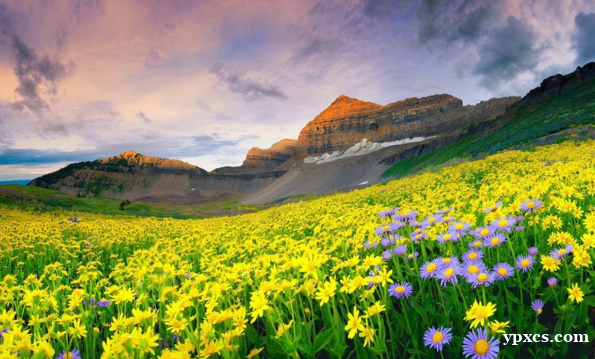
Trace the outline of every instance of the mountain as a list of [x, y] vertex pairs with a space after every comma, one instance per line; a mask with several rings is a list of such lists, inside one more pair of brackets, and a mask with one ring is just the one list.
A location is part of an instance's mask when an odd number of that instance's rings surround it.
[[593, 121], [595, 111], [591, 111], [595, 92], [595, 63], [590, 63], [570, 74], [551, 76], [522, 98], [512, 97], [493, 99], [473, 105], [464, 105], [460, 99], [447, 94], [401, 100], [384, 106], [341, 95], [301, 130], [297, 139], [283, 139], [267, 149], [251, 148], [241, 166], [218, 168], [210, 172], [181, 161], [149, 157], [130, 151], [113, 157], [72, 164], [58, 171], [33, 180], [30, 185], [56, 189], [78, 196], [102, 196], [144, 201], [154, 201], [163, 198], [206, 200], [216, 200], [227, 194], [241, 194], [244, 203], [266, 203], [308, 193], [327, 193], [337, 190], [346, 190], [377, 183], [389, 177], [404, 175], [459, 158], [471, 158], [501, 150], [563, 130], [569, 126]]

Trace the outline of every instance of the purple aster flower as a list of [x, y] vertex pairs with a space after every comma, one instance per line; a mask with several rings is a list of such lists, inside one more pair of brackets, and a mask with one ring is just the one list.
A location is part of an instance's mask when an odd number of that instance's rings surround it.
[[390, 210], [384, 210], [386, 211], [382, 211], [378, 213], [378, 216], [381, 218], [385, 218], [390, 216], [391, 214]]
[[484, 246], [484, 242], [481, 240], [476, 240], [471, 242], [467, 245], [471, 248], [480, 248]]
[[413, 210], [409, 212], [403, 217], [403, 220], [409, 221], [410, 222], [415, 221], [418, 213], [414, 210]]
[[516, 223], [516, 219], [513, 217], [504, 217], [506, 218], [497, 219], [493, 221], [492, 221], [491, 225], [493, 229], [498, 230], [504, 232], [509, 232], [513, 229], [512, 228]]
[[412, 252], [414, 253], [409, 253], [406, 258], [406, 259], [410, 261], [418, 257], [419, 253], [416, 251]]
[[439, 214], [435, 214], [437, 215], [431, 215], [425, 219], [422, 223], [424, 223], [429, 226], [439, 223], [442, 223], [443, 220], [441, 215]]
[[499, 340], [495, 338], [492, 338], [488, 340], [487, 333], [483, 328], [479, 328], [474, 332], [469, 332], [465, 338], [463, 344], [463, 352], [466, 357], [473, 359], [496, 359], [499, 351]]
[[532, 308], [538, 315], [542, 313], [544, 304], [542, 300], [538, 299], [532, 303]]
[[484, 226], [484, 227], [479, 228], [472, 232], [473, 235], [478, 238], [484, 238], [484, 239], [489, 237], [495, 233], [495, 231], [492, 227], [488, 226]]
[[495, 274], [492, 272], [485, 271], [483, 272], [479, 271], [481, 272], [467, 276], [467, 281], [472, 284], [472, 287], [475, 288], [479, 286], [482, 286], [487, 287], [494, 282], [495, 278]]
[[459, 262], [458, 258], [455, 256], [451, 257], [440, 257], [436, 259], [435, 260], [436, 264], [437, 264], [442, 268], [448, 265], [453, 264], [458, 264]]
[[57, 359], [81, 359], [79, 350], [78, 349], [74, 349], [74, 350], [67, 352], [64, 350]]
[[386, 224], [380, 226], [375, 229], [375, 234], [379, 236], [387, 236], [390, 234], [395, 233], [393, 232], [397, 230], [395, 229], [392, 223]]
[[439, 267], [435, 260], [433, 261], [429, 261], [424, 264], [420, 269], [420, 277], [424, 279], [429, 278], [434, 278], [437, 274], [439, 270]]
[[495, 280], [502, 280], [508, 278], [512, 276], [514, 272], [514, 268], [507, 263], [501, 263], [497, 264], [492, 268]]
[[529, 256], [530, 255], [534, 257], [538, 254], [538, 249], [536, 247], [532, 247], [528, 249]]
[[439, 352], [441, 352], [444, 344], [448, 344], [452, 338], [451, 328], [447, 328], [441, 327], [437, 328], [431, 327], [424, 334], [424, 343], [425, 345], [434, 349]]
[[481, 250], [471, 249], [465, 253], [462, 257], [463, 261], [477, 261], [482, 260], [483, 256], [483, 252]]
[[520, 215], [516, 217], [515, 218], [516, 222], [518, 223], [524, 220], [525, 218], [524, 216]]
[[517, 257], [516, 265], [518, 269], [524, 271], [522, 272], [526, 272], [531, 269], [534, 263], [534, 259], [532, 256], [524, 255], [526, 256], [521, 255]]
[[371, 240], [366, 242], [365, 241], [364, 246], [367, 250], [368, 249], [374, 248], [378, 246], [378, 243], [374, 241]]
[[98, 306], [101, 307], [106, 307], [110, 305], [112, 303], [108, 300], [102, 300], [98, 302]]
[[440, 270], [435, 277], [441, 281], [441, 285], [445, 286], [449, 283], [454, 284], [458, 283], [457, 276], [462, 274], [462, 267], [457, 262], [451, 263], [445, 266]]
[[448, 241], [453, 241], [453, 240], [456, 236], [456, 234], [448, 232], [437, 236], [436, 239], [439, 243], [439, 244], [443, 244]]
[[469, 261], [469, 260], [464, 262], [462, 271], [463, 275], [467, 280], [467, 281], [471, 283], [471, 277], [480, 273], [484, 273], [488, 272], [487, 268], [483, 262], [479, 261]]
[[524, 230], [527, 227], [523, 226], [516, 226], [514, 227], [515, 231], [519, 232]]
[[484, 241], [484, 246], [495, 247], [499, 246], [504, 242], [506, 241], [506, 237], [501, 233], [497, 233], [492, 236], [488, 238]]
[[409, 283], [405, 282], [401, 283], [395, 283], [390, 285], [389, 288], [389, 295], [394, 297], [397, 298], [409, 297], [412, 293], [413, 292], [413, 288]]
[[452, 211], [454, 209], [451, 207], [447, 208], [440, 209], [437, 213], [438, 214], [446, 214]]
[[8, 328], [5, 328], [1, 330], [0, 333], [0, 338], [2, 338], [3, 334], [7, 333], [8, 332]]
[[428, 236], [426, 232], [421, 231], [419, 232], [415, 232], [411, 234], [411, 238], [412, 242], [417, 242], [420, 240], [422, 240], [428, 238]]
[[382, 258], [387, 261], [391, 259], [393, 255], [392, 250], [388, 249], [390, 250], [385, 250], [382, 254]]
[[548, 286], [553, 287], [557, 285], [558, 283], [558, 279], [554, 277], [552, 277], [547, 280], [547, 282]]
[[550, 256], [559, 259], [561, 259], [568, 255], [573, 248], [573, 247], [574, 246], [570, 245], [564, 248], [560, 248], [550, 251]]
[[456, 232], [460, 234], [464, 234], [469, 230], [471, 226], [469, 223], [461, 222], [457, 222], [450, 225], [448, 230], [450, 231], [448, 232]]
[[393, 251], [395, 255], [400, 256], [406, 253], [407, 249], [408, 248], [404, 245], [400, 245], [396, 247], [395, 247]]
[[384, 237], [380, 242], [380, 243], [383, 247], [387, 247], [391, 245], [391, 241], [388, 238]]
[[503, 202], [499, 201], [494, 205], [489, 205], [484, 208], [483, 212], [486, 213], [493, 211], [500, 207], [503, 204], [501, 203]]
[[520, 208], [523, 211], [527, 212], [531, 212], [535, 210], [537, 210], [543, 207], [543, 203], [540, 200], [536, 199], [530, 199], [532, 200], [525, 201], [521, 203]]

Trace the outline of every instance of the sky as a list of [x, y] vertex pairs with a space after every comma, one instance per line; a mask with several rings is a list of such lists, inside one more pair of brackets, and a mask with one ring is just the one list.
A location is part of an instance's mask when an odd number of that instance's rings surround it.
[[488, 98], [525, 94], [548, 76], [572, 72], [576, 67], [595, 60], [595, 2], [590, 0], [392, 0], [250, 0], [0, 0], [0, 180], [29, 179], [57, 170], [69, 163], [113, 156], [130, 149], [148, 156], [180, 159], [208, 170], [223, 166], [240, 165], [251, 147], [267, 148], [283, 138], [297, 138], [301, 129], [341, 94], [383, 105], [408, 98], [447, 93], [462, 99], [465, 104], [475, 104]]

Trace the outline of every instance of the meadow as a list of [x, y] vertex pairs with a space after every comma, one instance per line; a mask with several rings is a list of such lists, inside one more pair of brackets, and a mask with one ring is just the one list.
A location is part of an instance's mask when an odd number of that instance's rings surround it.
[[[233, 217], [186, 219], [120, 217], [68, 211], [40, 213], [5, 205], [0, 208], [0, 358], [287, 358], [392, 358], [396, 357], [439, 358], [589, 357], [593, 352], [595, 302], [592, 257], [595, 253], [595, 141], [563, 143], [534, 148], [530, 151], [508, 151], [485, 158], [357, 190]], [[588, 334], [592, 343], [534, 343], [504, 346], [504, 333]]]

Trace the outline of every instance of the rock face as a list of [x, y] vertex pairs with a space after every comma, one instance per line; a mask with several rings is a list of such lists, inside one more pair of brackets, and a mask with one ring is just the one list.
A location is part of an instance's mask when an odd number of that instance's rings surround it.
[[213, 170], [214, 173], [258, 173], [270, 171], [275, 169], [288, 160], [293, 156], [296, 150], [297, 141], [290, 139], [284, 139], [275, 143], [268, 149], [263, 149], [255, 147], [249, 150], [242, 165], [237, 167], [223, 167]]
[[387, 142], [416, 137], [427, 137], [444, 135], [455, 132], [471, 124], [501, 115], [507, 108], [520, 98], [511, 97], [486, 101], [474, 106], [463, 106], [462, 100], [449, 95], [443, 94], [420, 98], [411, 98], [383, 106], [347, 97], [342, 95], [334, 101], [331, 105], [307, 125], [301, 132], [298, 139], [296, 153], [297, 157], [315, 156], [336, 151], [343, 151], [366, 138], [368, 142]]
[[574, 72], [564, 76], [559, 74], [549, 77], [542, 81], [539, 87], [532, 90], [525, 96], [521, 100], [518, 105], [518, 109], [521, 109], [535, 103], [571, 90], [583, 83], [587, 81], [595, 79], [595, 62], [591, 62], [581, 67], [579, 66]]

